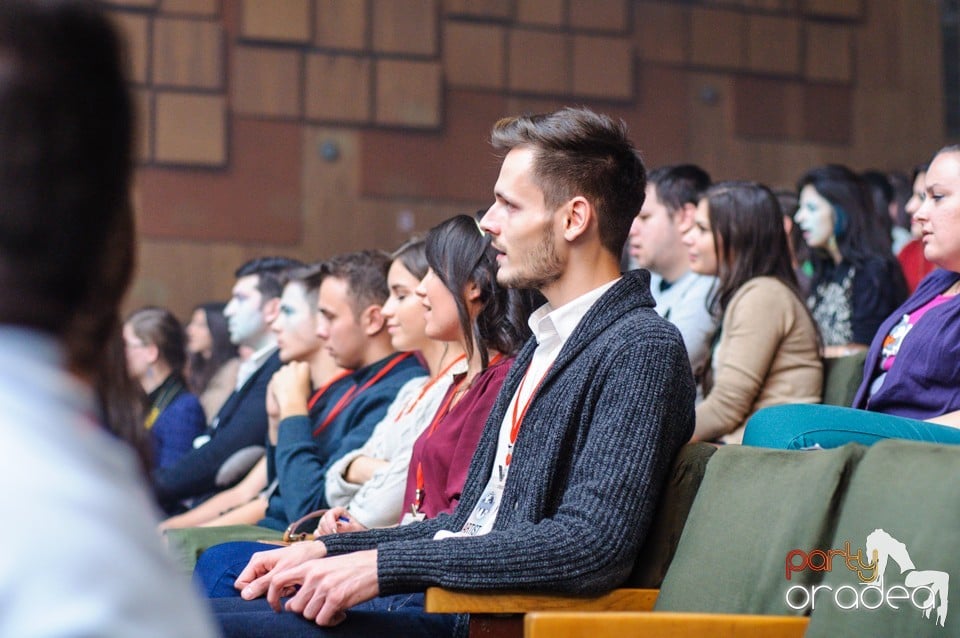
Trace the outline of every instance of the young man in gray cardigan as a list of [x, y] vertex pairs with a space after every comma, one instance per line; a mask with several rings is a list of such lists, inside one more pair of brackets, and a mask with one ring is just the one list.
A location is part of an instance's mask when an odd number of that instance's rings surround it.
[[255, 555], [236, 582], [242, 598], [213, 600], [227, 636], [261, 635], [270, 630], [293, 635], [325, 635], [323, 627], [346, 621], [349, 635], [452, 635], [462, 628], [461, 619], [423, 614], [421, 592], [433, 585], [458, 589], [598, 594], [620, 585], [628, 575], [653, 515], [661, 483], [678, 448], [691, 437], [694, 421], [694, 385], [684, 345], [676, 328], [655, 313], [646, 270], [619, 274], [619, 255], [634, 216], [644, 202], [645, 170], [622, 124], [585, 109], [565, 109], [552, 114], [503, 119], [493, 127], [492, 144], [505, 154], [492, 205], [481, 222], [498, 252], [498, 282], [505, 286], [538, 289], [549, 301], [530, 317], [534, 336], [517, 357], [491, 413], [468, 475], [459, 507], [453, 514], [398, 528], [331, 536]]

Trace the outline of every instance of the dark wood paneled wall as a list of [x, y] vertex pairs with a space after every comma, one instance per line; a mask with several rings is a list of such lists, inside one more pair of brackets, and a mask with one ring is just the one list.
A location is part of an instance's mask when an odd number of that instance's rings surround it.
[[139, 273], [127, 306], [164, 303], [184, 317], [194, 302], [227, 297], [234, 267], [249, 256], [280, 253], [310, 260], [361, 247], [393, 248], [413, 231], [423, 231], [447, 215], [486, 206], [498, 167], [485, 139], [492, 122], [504, 115], [581, 103], [626, 119], [650, 166], [677, 161], [699, 162], [718, 179], [749, 178], [789, 186], [806, 167], [833, 160], [858, 168], [910, 168], [944, 142], [939, 21], [935, 2], [912, 0], [704, 0], [696, 3], [647, 0], [112, 0], [106, 3], [128, 37], [131, 74], [140, 114], [139, 166], [136, 195], [141, 236]]

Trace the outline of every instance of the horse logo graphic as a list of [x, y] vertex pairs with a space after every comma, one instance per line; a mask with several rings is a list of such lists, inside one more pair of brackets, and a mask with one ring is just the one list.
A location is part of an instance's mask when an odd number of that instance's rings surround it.
[[948, 610], [948, 596], [949, 576], [946, 572], [933, 570], [917, 570], [904, 544], [893, 537], [882, 529], [875, 529], [866, 539], [866, 552], [876, 565], [876, 585], [882, 592], [885, 570], [888, 562], [892, 560], [899, 566], [901, 574], [906, 574], [904, 578], [904, 586], [912, 589], [923, 588], [929, 592], [928, 596], [917, 603], [925, 618], [929, 618], [935, 606], [937, 612], [935, 622], [943, 628]]

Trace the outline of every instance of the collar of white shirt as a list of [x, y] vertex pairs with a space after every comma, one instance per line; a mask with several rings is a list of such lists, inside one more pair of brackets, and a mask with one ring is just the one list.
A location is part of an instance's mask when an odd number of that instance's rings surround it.
[[576, 298], [557, 308], [553, 308], [549, 303], [544, 304], [532, 313], [528, 320], [528, 324], [534, 336], [539, 344], [554, 336], [560, 337], [560, 343], [565, 343], [583, 317], [600, 297], [616, 283], [621, 279], [619, 277]]

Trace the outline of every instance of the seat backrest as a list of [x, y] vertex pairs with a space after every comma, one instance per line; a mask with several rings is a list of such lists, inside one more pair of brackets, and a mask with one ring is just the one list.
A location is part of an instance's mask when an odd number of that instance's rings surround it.
[[678, 453], [664, 483], [655, 515], [639, 553], [634, 569], [624, 586], [635, 588], [659, 588], [672, 560], [689, 512], [701, 483], [709, 460], [717, 450], [717, 446], [708, 443], [697, 442], [684, 445]]
[[867, 350], [861, 350], [847, 356], [823, 359], [824, 378], [822, 404], [850, 407], [852, 404], [863, 378], [863, 371], [867, 353]]
[[793, 610], [786, 603], [785, 594], [790, 585], [799, 584], [808, 586], [817, 583], [822, 574], [808, 570], [791, 575], [791, 581], [786, 580], [786, 559], [792, 550], [819, 547], [832, 539], [836, 517], [849, 476], [864, 452], [864, 446], [850, 444], [837, 449], [812, 452], [774, 450], [737, 446], [724, 446], [712, 456], [688, 517], [677, 549], [663, 582], [655, 609], [666, 611], [799, 615], [804, 612]]
[[[853, 472], [834, 535], [827, 547], [855, 554], [860, 551], [863, 563], [871, 563], [874, 548], [882, 567], [882, 582], [866, 583], [838, 556], [827, 571], [814, 598], [808, 637], [845, 636], [960, 636], [960, 608], [947, 606], [952, 587], [960, 591], [960, 518], [960, 446], [931, 444], [899, 440], [885, 440], [872, 445]], [[915, 603], [923, 603], [932, 593], [934, 603], [927, 616]], [[862, 570], [864, 578], [871, 578], [878, 570], [867, 568]], [[796, 591], [795, 604], [803, 602], [802, 593]]]

